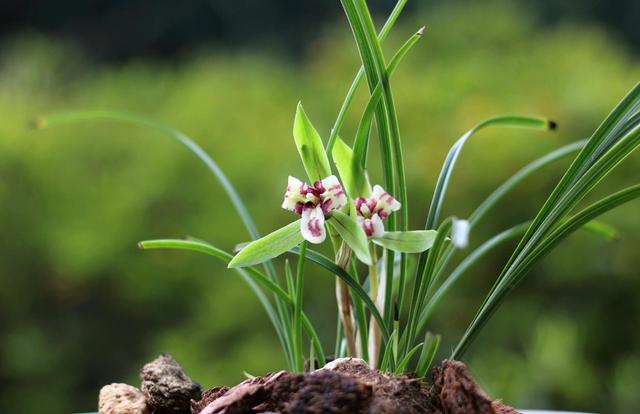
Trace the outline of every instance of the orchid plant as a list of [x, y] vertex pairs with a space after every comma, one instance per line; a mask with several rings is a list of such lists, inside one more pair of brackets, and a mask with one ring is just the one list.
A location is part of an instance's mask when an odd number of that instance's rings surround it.
[[[401, 137], [390, 77], [402, 59], [424, 34], [424, 28], [413, 34], [387, 62], [380, 48], [408, 0], [400, 0], [378, 34], [365, 0], [341, 0], [355, 39], [362, 62], [325, 143], [299, 103], [294, 119], [293, 138], [308, 178], [304, 180], [289, 176], [282, 206], [301, 218], [261, 238], [245, 204], [217, 164], [191, 139], [180, 132], [132, 114], [109, 111], [84, 111], [57, 115], [37, 121], [39, 127], [92, 118], [108, 118], [150, 126], [183, 144], [205, 163], [223, 187], [244, 222], [252, 242], [240, 244], [234, 255], [199, 239], [167, 239], [140, 242], [141, 249], [184, 249], [206, 253], [226, 263], [245, 280], [264, 306], [281, 343], [289, 369], [301, 371], [307, 358], [313, 366], [326, 360], [324, 347], [303, 308], [305, 263], [314, 262], [335, 276], [339, 314], [333, 355], [361, 357], [378, 369], [396, 372], [413, 372], [425, 377], [438, 349], [440, 337], [428, 331], [428, 321], [438, 304], [467, 270], [494, 248], [516, 238], [520, 240], [450, 357], [459, 360], [507, 295], [544, 255], [576, 230], [583, 227], [601, 233], [604, 225], [592, 221], [602, 214], [640, 196], [640, 184], [620, 190], [576, 212], [576, 207], [592, 189], [640, 144], [640, 84], [636, 85], [606, 118], [590, 138], [561, 147], [523, 167], [488, 196], [466, 220], [440, 217], [451, 175], [464, 144], [479, 131], [491, 127], [526, 128], [547, 131], [556, 129], [556, 124], [546, 119], [522, 116], [495, 117], [478, 124], [456, 141], [443, 162], [423, 229], [410, 231], [408, 224], [409, 211]], [[454, 253], [468, 246], [470, 232], [514, 187], [549, 164], [576, 153], [575, 159], [535, 217], [496, 234], [467, 253], [457, 266], [449, 269]], [[370, 93], [351, 145], [339, 138], [346, 114], [364, 77]], [[384, 184], [372, 186], [368, 177], [370, 137], [376, 128]], [[327, 241], [327, 235], [334, 253], [332, 259], [311, 248]], [[288, 258], [278, 272], [275, 259], [283, 255], [298, 257], [294, 270]], [[415, 265], [410, 267], [409, 255], [417, 255]]]

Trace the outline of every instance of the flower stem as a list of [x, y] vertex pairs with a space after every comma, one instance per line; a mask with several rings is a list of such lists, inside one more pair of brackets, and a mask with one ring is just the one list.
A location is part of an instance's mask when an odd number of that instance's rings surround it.
[[296, 291], [296, 296], [294, 304], [294, 345], [295, 353], [294, 357], [295, 361], [295, 367], [296, 371], [300, 372], [304, 371], [304, 359], [302, 343], [302, 312], [303, 292], [304, 270], [304, 265], [307, 242], [304, 240], [300, 246], [300, 254], [297, 266], [296, 283], [295, 287]]
[[[354, 326], [352, 318], [351, 305], [351, 301], [348, 287], [344, 281], [338, 277], [336, 277], [336, 295], [339, 311], [340, 318], [342, 323], [344, 336], [346, 340], [348, 355], [351, 357], [356, 357], [357, 355]], [[344, 243], [342, 243], [336, 254], [336, 264], [343, 269], [347, 270], [348, 265], [351, 257], [351, 249]]]
[[[369, 360], [370, 367], [374, 370], [377, 366], [378, 358], [380, 349], [381, 337], [380, 327], [379, 327], [377, 322], [372, 316], [370, 321], [369, 328], [368, 342]], [[377, 256], [375, 246], [372, 242], [370, 245], [370, 252], [372, 260], [372, 263], [369, 267], [370, 296], [377, 308], [381, 311], [382, 307], [379, 300], [379, 282], [377, 270]], [[384, 291], [383, 293], [382, 297], [384, 297]], [[384, 289], [387, 286], [383, 286]]]

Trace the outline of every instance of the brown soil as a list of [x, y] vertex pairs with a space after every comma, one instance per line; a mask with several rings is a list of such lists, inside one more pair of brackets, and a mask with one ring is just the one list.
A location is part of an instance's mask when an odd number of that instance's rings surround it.
[[283, 371], [248, 380], [232, 388], [217, 387], [204, 392], [201, 401], [192, 401], [191, 414], [239, 414], [243, 413], [320, 414], [387, 414], [411, 414], [415, 413], [438, 414], [518, 414], [515, 410], [488, 397], [473, 380], [464, 364], [460, 362], [447, 360], [434, 369], [431, 385], [421, 379], [411, 375], [394, 375], [369, 369], [363, 361], [355, 359], [342, 359], [331, 362], [323, 368], [310, 373], [296, 374]]

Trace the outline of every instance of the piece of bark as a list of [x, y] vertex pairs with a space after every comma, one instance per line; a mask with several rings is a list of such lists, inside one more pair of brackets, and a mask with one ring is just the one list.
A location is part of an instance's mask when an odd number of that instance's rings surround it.
[[364, 414], [372, 396], [372, 387], [346, 375], [335, 372], [325, 370], [315, 372], [311, 374], [287, 374], [279, 379], [271, 391], [273, 400], [278, 411], [284, 414], [306, 413], [311, 414], [339, 414], [343, 413]]
[[433, 380], [435, 394], [439, 400], [443, 412], [449, 414], [466, 414], [470, 413], [479, 414], [517, 414], [517, 411], [499, 402], [494, 402], [475, 382], [468, 371], [467, 367], [462, 362], [451, 360], [444, 360], [440, 366], [435, 368]]
[[99, 401], [98, 405], [100, 414], [148, 414], [148, 408], [143, 394], [139, 389], [129, 385], [120, 383], [114, 383], [101, 388], [99, 395]]
[[205, 407], [211, 403], [224, 395], [229, 389], [229, 387], [223, 386], [219, 386], [207, 390], [203, 392], [200, 400], [191, 400], [191, 412], [196, 414], [201, 412]]
[[230, 389], [223, 394], [212, 392], [210, 402], [199, 413], [194, 410], [193, 414], [238, 414], [242, 413], [317, 414], [504, 414], [519, 414], [499, 401], [493, 401], [475, 384], [464, 364], [456, 361], [446, 361], [434, 370], [434, 386], [428, 386], [423, 379], [408, 374], [398, 375], [371, 370], [363, 359], [343, 358], [327, 364], [321, 369], [309, 373], [297, 374], [282, 371], [248, 380]]
[[200, 385], [189, 378], [182, 368], [173, 357], [167, 354], [163, 354], [143, 367], [140, 374], [142, 382], [141, 389], [145, 396], [148, 406], [152, 409], [154, 414], [190, 414], [191, 410], [191, 400], [199, 400], [201, 397], [201, 389]]
[[[258, 377], [247, 380], [230, 389], [217, 399], [208, 404], [199, 414], [240, 414], [267, 411], [271, 409], [274, 405], [271, 401], [271, 391], [273, 388], [273, 383], [282, 376], [288, 374], [284, 371], [280, 371], [263, 377]], [[253, 408], [262, 406], [259, 410]]]
[[500, 401], [499, 400], [495, 400], [492, 402], [492, 406], [494, 410], [495, 414], [521, 414], [513, 408], [504, 404]]
[[372, 398], [365, 410], [366, 413], [379, 413], [384, 414], [388, 413], [407, 414], [436, 412], [437, 408], [432, 402], [430, 390], [420, 379], [410, 375], [395, 375], [370, 369], [367, 363], [361, 359], [351, 358], [343, 358], [332, 361], [321, 370], [330, 370], [358, 380], [360, 383], [370, 386], [373, 391]]

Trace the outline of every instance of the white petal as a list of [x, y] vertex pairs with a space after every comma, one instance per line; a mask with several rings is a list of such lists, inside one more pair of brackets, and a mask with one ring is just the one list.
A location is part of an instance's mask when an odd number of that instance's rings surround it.
[[326, 237], [326, 233], [324, 223], [325, 220], [323, 211], [320, 205], [316, 207], [304, 208], [301, 215], [301, 233], [306, 240], [314, 244], [322, 243]]
[[401, 205], [397, 200], [388, 193], [379, 185], [375, 185], [371, 197], [368, 199], [375, 201], [375, 205], [374, 212], [379, 213], [382, 219], [388, 217], [391, 213], [400, 209]]
[[303, 181], [289, 175], [287, 189], [285, 193], [282, 208], [295, 212], [300, 212], [297, 209], [299, 210], [299, 203], [303, 203], [306, 202], [306, 198], [301, 191], [304, 185]]
[[372, 238], [373, 237], [380, 237], [384, 236], [385, 230], [384, 231], [384, 226], [382, 220], [378, 214], [374, 214], [371, 218], [371, 222], [373, 226]]
[[325, 213], [335, 210], [338, 210], [345, 206], [347, 202], [347, 198], [342, 186], [335, 175], [332, 175], [320, 181], [324, 191], [320, 194], [321, 200], [321, 204]]
[[451, 240], [454, 246], [459, 249], [463, 249], [467, 247], [469, 241], [470, 225], [469, 220], [462, 220], [454, 219], [453, 221], [451, 233]]
[[326, 189], [329, 187], [336, 185], [340, 185], [340, 183], [338, 179], [335, 175], [331, 175], [321, 180], [321, 182], [322, 186]]
[[374, 185], [373, 190], [370, 197], [376, 199], [376, 200], [380, 198], [380, 196], [387, 192], [379, 185]]

